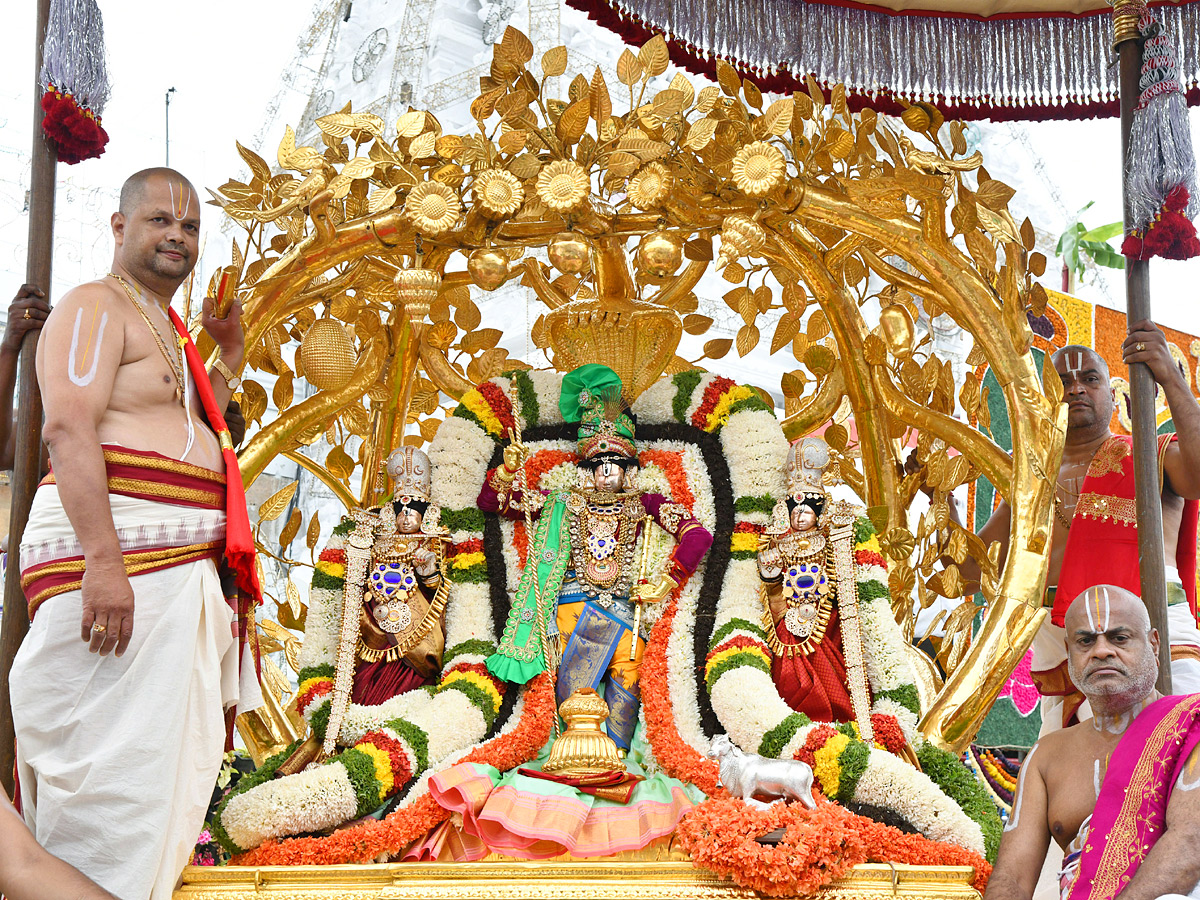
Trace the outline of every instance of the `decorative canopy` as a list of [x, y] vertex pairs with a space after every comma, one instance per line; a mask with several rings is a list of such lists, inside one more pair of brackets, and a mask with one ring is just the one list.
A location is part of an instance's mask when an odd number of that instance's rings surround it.
[[[566, 0], [631, 43], [640, 44], [659, 32], [667, 38], [673, 63], [714, 78], [716, 58], [724, 59], [752, 77], [763, 90], [802, 91], [810, 73], [823, 88], [844, 82], [852, 108], [870, 106], [881, 112], [898, 112], [906, 102], [931, 101], [951, 119], [1074, 119], [1118, 115], [1119, 105], [1110, 6], [1089, 0], [884, 0], [870, 4], [840, 0]], [[1200, 1], [1155, 5], [1178, 56], [1179, 73], [1189, 105], [1200, 101]]]

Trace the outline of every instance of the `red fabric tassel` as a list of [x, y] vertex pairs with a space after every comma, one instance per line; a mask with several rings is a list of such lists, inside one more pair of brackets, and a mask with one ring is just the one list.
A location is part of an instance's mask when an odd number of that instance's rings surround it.
[[42, 123], [44, 133], [56, 148], [58, 160], [69, 165], [101, 156], [108, 141], [108, 136], [101, 124], [100, 119], [89, 110], [78, 105], [72, 95], [50, 86], [41, 98], [41, 106], [45, 114]]
[[1200, 244], [1195, 227], [1185, 213], [1190, 200], [1189, 192], [1185, 186], [1179, 185], [1169, 192], [1161, 210], [1144, 233], [1133, 232], [1126, 237], [1122, 245], [1122, 253], [1132, 259], [1147, 260], [1155, 256], [1170, 259], [1184, 260], [1200, 256]]

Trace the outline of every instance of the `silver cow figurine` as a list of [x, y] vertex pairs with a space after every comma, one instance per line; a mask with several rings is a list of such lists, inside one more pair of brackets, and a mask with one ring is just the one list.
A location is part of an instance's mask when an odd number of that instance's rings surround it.
[[755, 795], [773, 798], [772, 803], [782, 800], [798, 800], [809, 808], [816, 808], [812, 795], [813, 772], [810, 766], [802, 761], [772, 759], [745, 753], [735, 746], [727, 735], [721, 734], [713, 738], [707, 757], [718, 760], [720, 782], [726, 789], [749, 805], [759, 809], [767, 809], [771, 804], [760, 801]]

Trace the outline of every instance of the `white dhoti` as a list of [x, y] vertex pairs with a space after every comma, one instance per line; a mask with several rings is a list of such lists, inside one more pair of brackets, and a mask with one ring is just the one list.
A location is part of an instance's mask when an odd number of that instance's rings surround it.
[[[1167, 606], [1167, 625], [1172, 653], [1171, 669], [1173, 694], [1180, 695], [1200, 692], [1200, 630], [1183, 593], [1179, 572], [1173, 567], [1166, 567], [1166, 576], [1169, 596], [1182, 599]], [[1032, 670], [1036, 680], [1039, 673], [1052, 670], [1067, 660], [1065, 628], [1053, 625], [1048, 617], [1036, 635], [1033, 644]], [[1042, 721], [1039, 737], [1061, 729], [1065, 700], [1064, 696], [1042, 695], [1040, 702]], [[1090, 705], [1085, 699], [1077, 709], [1076, 716], [1079, 722], [1092, 716]]]
[[[132, 641], [123, 657], [93, 655], [80, 637], [81, 591], [74, 590], [51, 597], [42, 604], [14, 661], [10, 681], [24, 817], [40, 843], [123, 900], [169, 900], [200, 832], [224, 753], [224, 710], [240, 700], [242, 711], [262, 703], [251, 660], [245, 659], [240, 679], [235, 616], [224, 598], [214, 560], [207, 558], [131, 577], [135, 605]], [[123, 551], [195, 545], [224, 537], [225, 514], [217, 510], [184, 507], [110, 494], [113, 516]], [[37, 492], [21, 547], [21, 567], [82, 555], [54, 485], [43, 485]]]

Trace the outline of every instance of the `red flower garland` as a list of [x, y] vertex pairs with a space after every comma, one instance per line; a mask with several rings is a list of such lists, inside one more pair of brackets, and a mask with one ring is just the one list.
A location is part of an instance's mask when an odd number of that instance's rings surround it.
[[736, 386], [736, 382], [723, 376], [718, 376], [711, 381], [706, 389], [700, 405], [691, 417], [691, 424], [695, 427], [708, 432], [708, 417], [716, 407], [720, 399], [727, 391]]
[[657, 759], [667, 773], [678, 780], [692, 783], [709, 797], [729, 797], [728, 792], [719, 784], [719, 769], [716, 762], [701, 755], [680, 736], [677, 729], [668, 686], [666, 652], [672, 626], [678, 607], [677, 595], [668, 600], [668, 605], [652, 629], [642, 662], [640, 681], [647, 738]]
[[815, 752], [823, 747], [827, 741], [838, 733], [836, 729], [826, 723], [820, 723], [810, 730], [803, 745], [796, 751], [793, 758], [815, 768]]
[[[382, 820], [372, 820], [338, 831], [326, 837], [303, 837], [277, 841], [271, 840], [252, 850], [233, 858], [230, 864], [250, 866], [279, 865], [321, 865], [369, 863], [382, 856], [392, 856], [451, 816], [450, 812], [438, 805], [431, 795], [426, 794], [407, 806], [393, 812]], [[519, 723], [510, 733], [498, 736], [472, 751], [460, 762], [479, 762], [506, 771], [528, 762], [549, 739], [556, 711], [553, 683], [545, 672], [531, 680], [525, 695], [525, 706]]]

